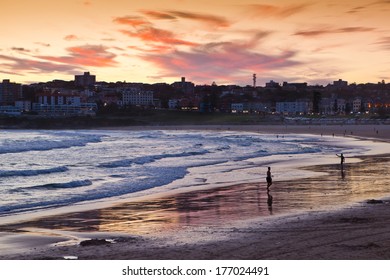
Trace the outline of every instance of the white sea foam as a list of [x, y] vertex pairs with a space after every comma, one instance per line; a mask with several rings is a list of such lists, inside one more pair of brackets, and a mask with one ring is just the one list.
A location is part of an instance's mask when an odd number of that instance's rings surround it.
[[270, 164], [283, 166], [284, 171], [276, 168], [275, 173], [280, 178], [312, 175], [293, 172], [286, 167], [292, 159], [306, 161], [321, 158], [325, 163], [327, 156], [344, 151], [355, 155], [367, 152], [367, 145], [362, 145], [358, 140], [350, 140], [346, 144], [344, 139], [334, 138], [326, 139], [308, 135], [279, 137], [248, 132], [180, 131], [106, 131], [4, 131], [0, 133], [0, 151], [1, 155], [0, 170], [0, 195], [2, 199], [0, 206], [0, 215], [71, 204], [81, 202], [126, 195], [136, 195], [140, 192], [154, 192], [200, 185], [206, 187], [210, 184], [233, 184], [264, 179], [263, 169]]

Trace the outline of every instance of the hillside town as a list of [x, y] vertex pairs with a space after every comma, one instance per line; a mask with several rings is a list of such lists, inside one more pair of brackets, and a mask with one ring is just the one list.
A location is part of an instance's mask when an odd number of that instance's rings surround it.
[[263, 86], [256, 86], [256, 73], [252, 76], [253, 84], [248, 86], [228, 85], [196, 85], [183, 77], [178, 81], [171, 84], [165, 83], [148, 84], [142, 83], [116, 82], [109, 82], [97, 81], [95, 75], [85, 71], [82, 75], [75, 75], [73, 80], [69, 81], [60, 80], [24, 85], [5, 79], [0, 83], [0, 114], [13, 116], [28, 115], [37, 115], [45, 117], [88, 116], [94, 116], [98, 114], [129, 110], [136, 107], [148, 110], [172, 110], [206, 112], [218, 112], [236, 114], [249, 114], [293, 116], [333, 116], [364, 115], [386, 119], [390, 111], [390, 85], [384, 82], [360, 84], [350, 83], [341, 79], [325, 86], [321, 85], [308, 85], [308, 83], [296, 83], [269, 81]]

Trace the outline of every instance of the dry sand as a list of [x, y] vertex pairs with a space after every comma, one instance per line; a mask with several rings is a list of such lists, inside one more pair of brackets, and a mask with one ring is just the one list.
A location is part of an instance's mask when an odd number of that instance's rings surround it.
[[[390, 201], [381, 197], [389, 196], [387, 192], [365, 192], [365, 186], [373, 184], [380, 190], [390, 185], [389, 166], [390, 156], [384, 155], [362, 159], [362, 163], [350, 164], [344, 174], [337, 164], [312, 167], [317, 171], [326, 171], [331, 175], [290, 182], [275, 182], [272, 190], [273, 206], [267, 204], [267, 194], [262, 184], [248, 184], [179, 193], [112, 205], [105, 208], [45, 217], [40, 217], [21, 223], [0, 226], [0, 237], [1, 259], [60, 259], [72, 257], [80, 259], [386, 259], [390, 258]], [[387, 141], [390, 137], [390, 126], [352, 126], [223, 126], [187, 127], [185, 129], [246, 130], [277, 134], [302, 133], [342, 136], [357, 136]], [[337, 196], [320, 192], [323, 186], [335, 186]], [[79, 245], [82, 240], [97, 239], [91, 244]], [[159, 127], [159, 129], [180, 129], [171, 127]], [[366, 203], [375, 197], [377, 203]]]

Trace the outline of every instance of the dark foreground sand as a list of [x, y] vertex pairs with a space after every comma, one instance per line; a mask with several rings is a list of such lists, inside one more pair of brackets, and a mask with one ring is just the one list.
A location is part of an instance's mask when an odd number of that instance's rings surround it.
[[[179, 193], [116, 204], [105, 208], [46, 217], [41, 217], [17, 224], [0, 225], [0, 235], [1, 259], [62, 259], [67, 258], [90, 259], [386, 259], [390, 258], [390, 200], [381, 198], [389, 196], [386, 187], [390, 185], [389, 166], [390, 156], [381, 156], [362, 158], [362, 162], [348, 165], [347, 170], [341, 171], [337, 164], [312, 167], [317, 170], [330, 174], [291, 182], [275, 182], [272, 190], [273, 202], [270, 206], [263, 183], [249, 184]], [[372, 137], [389, 140], [389, 128], [385, 126], [375, 128], [371, 126], [331, 127], [311, 127], [257, 126], [244, 129], [278, 134], [289, 133], [308, 133], [328, 135], [353, 131], [353, 136]], [[93, 239], [91, 243], [79, 243]], [[322, 192], [323, 187], [330, 191]], [[210, 129], [224, 129], [214, 127]]]

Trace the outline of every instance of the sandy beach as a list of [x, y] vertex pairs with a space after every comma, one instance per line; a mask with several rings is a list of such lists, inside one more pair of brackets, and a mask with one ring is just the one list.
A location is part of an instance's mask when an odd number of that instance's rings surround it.
[[[389, 166], [390, 156], [386, 150], [383, 154], [372, 157], [361, 157], [360, 162], [348, 164], [346, 170], [340, 170], [337, 157], [334, 164], [320, 165], [305, 168], [325, 175], [293, 181], [276, 181], [271, 189], [272, 201], [271, 204], [263, 182], [185, 191], [139, 198], [133, 201], [117, 201], [108, 206], [47, 216], [32, 216], [27, 220], [0, 224], [0, 259], [64, 259], [68, 258], [87, 259], [367, 259], [388, 259], [390, 255], [390, 201], [388, 193], [364, 192], [366, 184], [375, 184], [379, 190], [390, 184]], [[211, 126], [155, 127], [148, 129], [191, 129], [238, 130], [280, 135], [291, 134], [314, 134], [324, 137], [356, 137], [378, 141], [390, 141], [390, 127], [385, 125], [336, 125], [304, 126], [294, 125], [254, 126]], [[325, 186], [337, 190], [331, 195], [320, 191]], [[345, 201], [345, 192], [349, 199]], [[131, 129], [146, 129], [135, 127]]]

